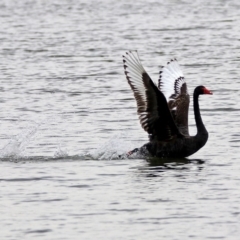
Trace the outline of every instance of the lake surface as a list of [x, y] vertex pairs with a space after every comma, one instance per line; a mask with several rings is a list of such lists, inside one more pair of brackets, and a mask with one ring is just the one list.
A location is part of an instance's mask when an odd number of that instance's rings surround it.
[[[0, 38], [0, 104], [1, 108], [0, 121], [0, 165], [1, 169], [0, 182], [0, 238], [5, 240], [28, 239], [167, 239], [239, 239], [240, 231], [240, 120], [240, 73], [240, 32], [239, 1], [176, 1], [115, 1], [111, 0], [99, 1], [6, 1], [0, 4], [1, 31]], [[160, 67], [176, 56], [183, 70], [190, 95], [196, 86], [204, 85], [215, 94], [199, 97], [202, 117], [209, 134], [209, 139], [205, 147], [187, 159], [148, 161], [144, 159], [118, 159], [118, 155], [144, 144], [148, 139], [138, 120], [135, 100], [123, 73], [122, 56], [126, 50], [138, 50], [143, 65], [153, 79], [157, 81]], [[196, 131], [191, 98], [189, 115], [191, 135], [195, 135]]]

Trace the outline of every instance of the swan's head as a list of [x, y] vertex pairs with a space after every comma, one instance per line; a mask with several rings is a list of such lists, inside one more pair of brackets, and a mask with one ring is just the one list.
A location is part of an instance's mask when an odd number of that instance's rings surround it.
[[195, 92], [200, 95], [201, 94], [211, 94], [212, 96], [212, 92], [205, 87], [203, 86], [199, 86], [195, 88]]

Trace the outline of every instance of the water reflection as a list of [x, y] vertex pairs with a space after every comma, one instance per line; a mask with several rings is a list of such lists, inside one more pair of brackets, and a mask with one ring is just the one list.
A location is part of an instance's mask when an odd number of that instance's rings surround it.
[[[195, 171], [199, 172], [203, 169], [205, 162], [204, 160], [200, 159], [186, 159], [188, 158], [170, 159], [151, 158], [147, 159], [146, 158], [147, 163], [146, 165], [138, 169], [144, 174], [145, 177], [160, 177], [163, 175], [160, 173], [164, 173], [167, 171], [173, 171], [177, 172], [181, 171], [183, 173], [184, 171], [187, 172], [195, 168]], [[179, 177], [179, 174], [175, 175]]]
[[163, 166], [167, 167], [172, 166], [174, 169], [174, 166], [179, 166], [192, 163], [203, 164], [205, 163], [205, 161], [201, 159], [196, 159], [178, 158], [166, 158], [168, 159], [160, 158], [150, 158], [146, 160], [149, 164], [149, 166]]

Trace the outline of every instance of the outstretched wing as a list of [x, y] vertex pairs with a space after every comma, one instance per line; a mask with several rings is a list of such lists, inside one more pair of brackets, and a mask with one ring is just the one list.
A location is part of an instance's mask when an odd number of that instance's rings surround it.
[[158, 140], [170, 140], [177, 135], [181, 135], [179, 131], [174, 122], [168, 107], [166, 99], [153, 82], [147, 73], [144, 69], [139, 59], [137, 51], [128, 51], [123, 58], [124, 67], [127, 80], [134, 94], [137, 104], [137, 110], [142, 128], [154, 137], [157, 137]]
[[158, 87], [160, 91], [164, 94], [168, 102], [168, 105], [175, 122], [177, 126], [181, 133], [187, 136], [189, 135], [188, 124], [188, 113], [190, 98], [188, 92], [186, 83], [182, 72], [178, 63], [176, 59], [174, 59], [168, 62], [167, 66], [163, 67], [160, 73]]

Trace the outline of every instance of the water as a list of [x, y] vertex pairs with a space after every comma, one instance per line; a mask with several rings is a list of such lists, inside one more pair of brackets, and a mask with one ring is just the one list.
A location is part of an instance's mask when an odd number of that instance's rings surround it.
[[[0, 193], [1, 239], [145, 239], [238, 239], [240, 232], [239, 152], [240, 133], [239, 113], [240, 83], [238, 71], [240, 65], [239, 48], [239, 2], [235, 0], [227, 1], [143, 1], [134, 2], [124, 1], [22, 1], [6, 1], [0, 5], [1, 20], [0, 65], [1, 94], [0, 99], [1, 112], [0, 117], [0, 154], [1, 160]], [[210, 136], [206, 146], [188, 159], [149, 162], [144, 159], [117, 159], [118, 155], [147, 142], [147, 135], [140, 126], [136, 112], [136, 104], [123, 72], [121, 55], [128, 49], [137, 49], [143, 64], [153, 79], [157, 81], [159, 68], [173, 57], [177, 58], [184, 72], [190, 94], [200, 83], [215, 92], [213, 96], [201, 96], [200, 103], [202, 117]], [[196, 133], [192, 104], [190, 110], [190, 131], [192, 135]]]

